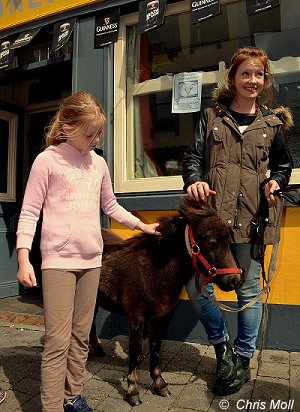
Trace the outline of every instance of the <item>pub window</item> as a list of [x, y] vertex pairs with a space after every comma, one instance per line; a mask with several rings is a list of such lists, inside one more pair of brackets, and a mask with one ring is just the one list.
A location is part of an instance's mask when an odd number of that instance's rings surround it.
[[[138, 13], [121, 18], [120, 37], [115, 46], [115, 145], [115, 191], [119, 193], [182, 189], [182, 181], [181, 177], [183, 153], [190, 143], [194, 130], [199, 118], [199, 113], [175, 114], [171, 112], [173, 75], [177, 73], [202, 71], [203, 75], [201, 110], [209, 105], [213, 88], [224, 82], [229, 60], [236, 49], [245, 45], [254, 45], [266, 38], [262, 32], [258, 38], [252, 27], [262, 27], [262, 21], [268, 20], [267, 32], [278, 32], [280, 25], [280, 8], [277, 7], [260, 15], [248, 17], [244, 0], [239, 2], [227, 0], [221, 2], [221, 12], [218, 16], [194, 25], [191, 22], [188, 2], [181, 2], [167, 6], [167, 13], [164, 25], [140, 35], [137, 33]], [[300, 82], [300, 51], [296, 50], [293, 59], [288, 59], [284, 55], [272, 63], [276, 77], [275, 94], [279, 103], [289, 105], [293, 112], [296, 126], [288, 135], [295, 161], [295, 167], [300, 168], [300, 156], [296, 130], [300, 128], [299, 88]], [[297, 178], [297, 169], [293, 174], [293, 183]]]

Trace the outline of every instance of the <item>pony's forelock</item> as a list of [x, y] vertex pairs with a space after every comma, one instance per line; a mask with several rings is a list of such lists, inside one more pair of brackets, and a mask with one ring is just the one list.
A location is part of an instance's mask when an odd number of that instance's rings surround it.
[[182, 199], [183, 205], [180, 206], [179, 211], [180, 215], [184, 218], [189, 221], [194, 221], [198, 216], [203, 218], [204, 217], [208, 217], [216, 215], [216, 211], [213, 207], [203, 200], [197, 201], [192, 199], [188, 197], [182, 197]]

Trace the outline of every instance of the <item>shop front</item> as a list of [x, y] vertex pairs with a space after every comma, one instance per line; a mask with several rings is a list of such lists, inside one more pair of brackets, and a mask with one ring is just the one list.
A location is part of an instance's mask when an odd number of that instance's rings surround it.
[[[221, 0], [219, 10], [214, 14], [197, 22], [192, 22], [191, 3], [202, 3], [186, 1], [145, 2], [150, 18], [155, 18], [155, 7], [165, 4], [164, 20], [155, 27], [141, 30], [139, 1], [90, 1], [72, 2], [72, 8], [66, 1], [58, 0], [53, 2], [31, 1], [9, 2], [0, 9], [0, 41], [12, 44], [24, 33], [34, 34], [29, 42], [13, 49], [10, 59], [6, 58], [0, 71], [0, 121], [3, 127], [3, 151], [1, 155], [0, 208], [0, 254], [2, 264], [0, 270], [0, 297], [21, 294], [16, 278], [17, 262], [14, 242], [19, 209], [31, 164], [42, 147], [43, 130], [62, 99], [73, 92], [83, 90], [91, 91], [103, 105], [108, 115], [108, 119], [102, 149], [111, 171], [115, 192], [120, 203], [146, 221], [156, 221], [158, 217], [175, 213], [182, 194], [182, 156], [191, 139], [199, 117], [199, 110], [174, 110], [174, 80], [178, 74], [186, 73], [193, 79], [196, 74], [201, 73], [201, 109], [210, 105], [211, 91], [219, 84], [224, 83], [230, 57], [237, 48], [247, 45], [263, 47], [268, 53], [275, 78], [274, 94], [277, 105], [289, 106], [293, 113], [295, 125], [287, 134], [294, 160], [294, 168], [291, 183], [300, 183], [300, 156], [298, 136], [300, 128], [300, 45], [296, 40], [300, 36], [300, 6], [298, 0], [272, 1]], [[300, 318], [300, 284], [297, 278], [298, 236], [300, 224], [300, 213], [297, 207], [286, 203], [283, 216], [278, 269], [272, 284], [269, 300], [269, 325], [267, 333], [267, 346], [299, 351], [300, 345], [297, 330]], [[168, 337], [181, 340], [205, 341], [205, 334], [183, 289], [179, 305], [170, 318]], [[105, 45], [96, 44], [97, 22], [111, 14], [112, 9], [120, 14], [117, 40]], [[98, 323], [108, 337], [126, 329], [125, 319], [107, 314], [99, 315]], [[133, 233], [103, 217], [103, 224], [125, 237]], [[218, 293], [218, 299], [235, 306], [235, 293]], [[31, 254], [38, 274], [39, 268], [38, 235]], [[193, 96], [193, 80], [188, 80], [181, 91], [182, 96]], [[235, 314], [225, 314], [231, 333], [235, 333]], [[67, 40], [59, 47], [53, 43], [69, 28]]]

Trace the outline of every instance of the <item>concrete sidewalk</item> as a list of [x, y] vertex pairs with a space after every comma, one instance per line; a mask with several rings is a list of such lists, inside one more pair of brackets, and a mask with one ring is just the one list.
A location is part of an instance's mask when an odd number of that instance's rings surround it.
[[[133, 408], [124, 400], [127, 386], [126, 379], [128, 356], [127, 357], [128, 341], [126, 336], [118, 336], [111, 340], [103, 340], [106, 357], [98, 359], [91, 356], [87, 364], [87, 370], [84, 388], [84, 394], [94, 411], [117, 412], [137, 411], [168, 412], [198, 411], [205, 412], [269, 410], [300, 412], [300, 352], [290, 352], [274, 350], [262, 350], [262, 362], [258, 365], [257, 354], [251, 362], [252, 379], [236, 394], [224, 398], [212, 395], [211, 389], [214, 381], [215, 367], [214, 351], [211, 346], [173, 341], [163, 341], [161, 359], [164, 379], [169, 383], [169, 388], [172, 394], [170, 398], [163, 398], [153, 393], [150, 378], [147, 371], [148, 363], [147, 348], [145, 344], [145, 358], [140, 367], [140, 378], [142, 405]], [[0, 299], [0, 344], [1, 355], [0, 386], [7, 391], [7, 398], [0, 406], [0, 411], [10, 412], [14, 411], [33, 412], [41, 412], [40, 397], [40, 364], [44, 333], [41, 300], [39, 296], [20, 297]]]

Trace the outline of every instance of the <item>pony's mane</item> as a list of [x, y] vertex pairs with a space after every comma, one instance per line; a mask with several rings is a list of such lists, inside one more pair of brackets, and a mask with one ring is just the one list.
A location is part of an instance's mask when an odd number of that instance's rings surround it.
[[[159, 220], [159, 225], [157, 229], [161, 234], [160, 236], [151, 235], [143, 233], [129, 239], [134, 239], [137, 241], [142, 241], [142, 239], [147, 239], [147, 241], [154, 245], [155, 244], [162, 246], [164, 244], [169, 244], [172, 248], [172, 242], [174, 242], [176, 237], [175, 235], [184, 231], [186, 224], [192, 225], [196, 225], [204, 218], [216, 215], [216, 212], [214, 208], [204, 201], [195, 201], [187, 197], [182, 197], [182, 204], [178, 209], [178, 213], [172, 216], [162, 217]], [[178, 237], [179, 241], [182, 241], [183, 236]], [[128, 239], [127, 241], [131, 242], [133, 241]]]
[[125, 243], [131, 244], [136, 243], [141, 243], [145, 241], [148, 245], [152, 245], [154, 247], [161, 247], [164, 245], [168, 245], [171, 247], [176, 238], [175, 234], [180, 232], [182, 233], [186, 224], [183, 218], [177, 214], [174, 215], [162, 217], [158, 219], [159, 225], [157, 229], [160, 233], [160, 235], [152, 235], [144, 233], [141, 233], [126, 240], [125, 239]]

